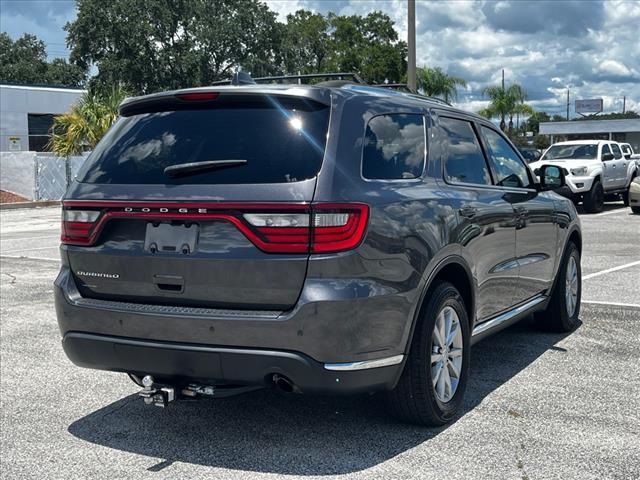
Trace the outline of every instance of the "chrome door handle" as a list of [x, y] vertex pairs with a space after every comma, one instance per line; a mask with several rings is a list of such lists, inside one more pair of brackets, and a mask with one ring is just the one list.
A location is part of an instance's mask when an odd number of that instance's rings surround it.
[[474, 217], [477, 213], [477, 207], [466, 206], [459, 209], [459, 213], [462, 217], [469, 218], [469, 219]]

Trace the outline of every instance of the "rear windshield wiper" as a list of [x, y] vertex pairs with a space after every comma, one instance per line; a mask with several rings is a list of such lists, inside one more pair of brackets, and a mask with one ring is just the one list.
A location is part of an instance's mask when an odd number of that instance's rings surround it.
[[243, 159], [230, 159], [228, 160], [218, 160], [195, 162], [169, 166], [164, 169], [164, 173], [169, 176], [173, 177], [193, 175], [216, 169], [228, 168], [245, 165], [249, 162]]

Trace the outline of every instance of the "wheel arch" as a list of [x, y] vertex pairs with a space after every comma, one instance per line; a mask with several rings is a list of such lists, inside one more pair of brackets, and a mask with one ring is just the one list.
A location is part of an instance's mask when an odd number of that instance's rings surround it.
[[451, 255], [438, 263], [429, 276], [421, 294], [418, 306], [415, 311], [409, 336], [406, 343], [405, 352], [408, 352], [413, 340], [413, 335], [426, 307], [430, 293], [440, 281], [445, 281], [450, 283], [456, 287], [463, 299], [469, 320], [469, 329], [472, 330], [475, 320], [475, 298], [476, 292], [474, 286], [473, 278], [470, 267], [462, 257], [457, 255]]

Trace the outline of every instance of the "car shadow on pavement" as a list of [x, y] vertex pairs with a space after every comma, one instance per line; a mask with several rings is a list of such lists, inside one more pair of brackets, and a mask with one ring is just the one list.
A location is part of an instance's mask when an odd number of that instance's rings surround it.
[[[149, 467], [148, 471], [157, 471], [178, 462], [238, 470], [295, 475], [330, 475], [360, 471], [377, 465], [434, 438], [447, 428], [428, 428], [398, 423], [386, 415], [380, 395], [349, 397], [314, 397], [263, 390], [232, 398], [213, 400], [181, 401], [162, 409], [145, 405], [137, 395], [131, 395], [84, 417], [71, 424], [67, 430], [77, 438], [106, 447], [165, 460]], [[541, 333], [530, 320], [526, 320], [474, 346], [472, 353], [470, 379], [460, 420], [489, 394], [528, 366], [547, 350], [560, 348], [554, 346], [565, 335]]]

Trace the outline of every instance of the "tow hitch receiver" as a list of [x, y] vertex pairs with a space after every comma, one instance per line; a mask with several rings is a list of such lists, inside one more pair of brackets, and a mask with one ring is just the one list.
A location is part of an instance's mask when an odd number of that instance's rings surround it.
[[138, 393], [143, 399], [145, 404], [150, 405], [152, 404], [158, 407], [164, 408], [169, 403], [173, 402], [175, 399], [175, 390], [171, 387], [163, 387], [157, 388], [154, 384], [155, 382], [152, 376], [148, 375], [142, 378], [143, 389]]

